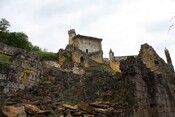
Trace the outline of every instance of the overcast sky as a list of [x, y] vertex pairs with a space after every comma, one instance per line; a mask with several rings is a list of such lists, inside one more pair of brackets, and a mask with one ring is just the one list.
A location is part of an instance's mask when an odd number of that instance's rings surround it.
[[130, 55], [137, 55], [139, 52], [141, 44], [147, 43], [153, 47], [161, 57], [165, 59], [164, 52], [165, 47], [171, 52], [172, 59], [175, 64], [175, 52], [174, 54], [175, 46], [175, 28], [172, 28], [168, 34], [169, 27], [175, 20], [175, 19], [171, 20], [172, 17], [175, 16], [175, 0], [0, 0], [0, 18], [6, 18], [10, 22], [11, 26], [10, 31], [23, 32], [27, 34], [31, 42], [35, 45], [37, 45], [43, 49], [47, 49], [48, 51], [57, 52], [60, 48], [64, 48], [68, 43], [68, 36], [67, 32], [70, 28], [74, 28], [77, 34], [79, 34], [101, 38], [103, 39], [102, 46], [104, 52], [104, 56], [108, 58], [109, 49], [111, 48], [115, 54], [115, 56]]

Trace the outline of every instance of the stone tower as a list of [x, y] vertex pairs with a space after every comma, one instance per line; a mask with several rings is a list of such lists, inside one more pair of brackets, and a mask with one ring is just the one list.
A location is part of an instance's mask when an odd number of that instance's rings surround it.
[[111, 62], [114, 58], [114, 54], [112, 50], [110, 48], [109, 55], [109, 59]]
[[69, 45], [72, 45], [73, 43], [72, 37], [73, 39], [74, 35], [75, 37], [76, 35], [75, 29], [71, 29], [68, 31], [69, 39]]
[[164, 48], [166, 49], [164, 50], [167, 61], [168, 64], [171, 65], [172, 65], [171, 57], [169, 52], [168, 49]]

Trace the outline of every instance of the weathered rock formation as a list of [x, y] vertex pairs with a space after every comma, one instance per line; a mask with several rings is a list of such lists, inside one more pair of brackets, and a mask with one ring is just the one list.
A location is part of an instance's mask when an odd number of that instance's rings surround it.
[[175, 114], [175, 91], [174, 93], [175, 87], [174, 88], [175, 82], [174, 78], [175, 80], [174, 72], [171, 66], [170, 66], [164, 62], [164, 60], [159, 57], [156, 53], [152, 47], [147, 44], [145, 44], [141, 46], [141, 48], [140, 53], [136, 59], [132, 57], [124, 61], [122, 61], [121, 66], [122, 73], [125, 78], [127, 77], [131, 80], [134, 85], [134, 90], [132, 90], [133, 94], [130, 98], [133, 98], [133, 102], [134, 102], [132, 106], [133, 111], [133, 115], [131, 116], [137, 117], [141, 117], [139, 116], [146, 117], [173, 117]]
[[[38, 85], [40, 79], [41, 69], [41, 63], [38, 57], [34, 53], [24, 50], [12, 47], [10, 47], [4, 44], [0, 43], [1, 53], [6, 55], [11, 56], [10, 63], [8, 64], [4, 64], [0, 63], [0, 90], [1, 94], [2, 92], [6, 95], [15, 95], [17, 90], [23, 90], [26, 88], [28, 89]], [[3, 96], [5, 95], [0, 95]]]
[[[30, 117], [42, 116], [45, 117], [51, 116], [66, 117], [74, 117], [72, 116], [81, 117], [173, 117], [175, 114], [175, 75], [173, 67], [172, 69], [172, 64], [164, 62], [164, 60], [160, 58], [152, 47], [147, 44], [142, 45], [138, 56], [134, 57], [130, 56], [125, 59], [120, 61], [120, 73], [116, 73], [108, 66], [101, 64], [97, 64], [88, 68], [83, 68], [80, 64], [71, 63], [71, 61], [67, 60], [66, 56], [71, 57], [70, 51], [62, 53], [62, 57], [67, 64], [66, 66], [60, 66], [54, 63], [44, 63], [41, 71], [41, 65], [39, 60], [36, 56], [26, 52], [18, 52], [14, 54], [11, 60], [11, 64], [6, 66], [1, 67], [0, 76], [2, 81], [1, 84], [2, 89], [0, 94], [16, 91], [14, 97], [10, 98], [6, 95], [1, 96], [0, 101], [2, 105], [8, 105], [1, 107], [0, 112], [2, 116], [6, 116], [12, 113]], [[6, 109], [12, 110], [7, 114]], [[83, 72], [78, 72], [79, 68]], [[15, 87], [17, 87], [17, 91]]]

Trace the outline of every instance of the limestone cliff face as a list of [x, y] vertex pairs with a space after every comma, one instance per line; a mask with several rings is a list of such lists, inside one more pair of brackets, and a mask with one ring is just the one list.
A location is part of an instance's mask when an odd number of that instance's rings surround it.
[[20, 90], [24, 90], [26, 88], [28, 89], [38, 85], [40, 79], [41, 69], [41, 63], [39, 59], [34, 53], [25, 51], [25, 50], [20, 49], [7, 46], [7, 45], [1, 43], [0, 45], [1, 50], [1, 54], [6, 54], [10, 56], [11, 56], [11, 58], [10, 63], [6, 64], [0, 64], [0, 91], [4, 93], [6, 95], [16, 95], [16, 91]]
[[172, 67], [165, 63], [156, 53], [152, 47], [147, 44], [145, 44], [141, 46], [141, 48], [140, 53], [136, 59], [131, 57], [124, 61], [122, 61], [121, 66], [122, 73], [124, 77], [128, 77], [132, 82], [134, 87], [134, 94], [133, 98], [134, 102], [132, 106], [133, 110], [133, 115], [131, 116], [138, 117], [173, 117], [175, 113], [175, 96], [174, 89], [175, 85], [174, 78], [175, 80], [174, 74], [174, 70], [173, 72]]

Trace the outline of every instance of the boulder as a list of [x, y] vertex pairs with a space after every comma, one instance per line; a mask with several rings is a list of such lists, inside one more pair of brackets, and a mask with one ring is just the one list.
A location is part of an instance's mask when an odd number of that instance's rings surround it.
[[37, 107], [37, 106], [30, 104], [25, 104], [24, 106], [27, 113], [34, 114], [34, 115], [37, 114], [47, 114], [51, 112], [48, 110], [42, 110]]
[[82, 110], [87, 112], [88, 113], [93, 114], [94, 113], [94, 109], [87, 103], [83, 102], [81, 102], [78, 104], [78, 108]]
[[68, 109], [73, 110], [77, 110], [78, 106], [77, 105], [73, 106], [67, 104], [63, 104], [62, 106]]
[[27, 117], [24, 107], [25, 106], [14, 107], [16, 106], [5, 106], [1, 107], [0, 111], [1, 109], [1, 115], [5, 117]]

